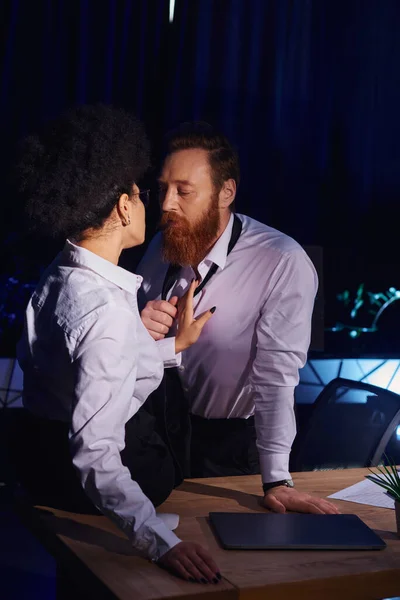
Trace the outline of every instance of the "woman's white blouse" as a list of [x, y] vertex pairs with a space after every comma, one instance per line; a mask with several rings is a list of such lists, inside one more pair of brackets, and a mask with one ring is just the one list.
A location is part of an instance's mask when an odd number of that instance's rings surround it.
[[96, 506], [116, 523], [130, 538], [134, 547], [143, 555], [156, 560], [180, 541], [156, 515], [153, 505], [121, 462], [120, 453], [124, 446], [125, 424], [138, 410], [150, 394], [161, 382], [164, 367], [178, 366], [181, 355], [175, 355], [175, 338], [169, 338], [155, 343], [142, 323], [137, 304], [137, 292], [143, 279], [86, 250], [67, 241], [63, 250], [45, 272], [27, 307], [24, 332], [18, 347], [18, 358], [24, 373], [24, 406], [39, 416], [70, 422], [70, 446], [73, 462], [79, 473], [83, 488]]

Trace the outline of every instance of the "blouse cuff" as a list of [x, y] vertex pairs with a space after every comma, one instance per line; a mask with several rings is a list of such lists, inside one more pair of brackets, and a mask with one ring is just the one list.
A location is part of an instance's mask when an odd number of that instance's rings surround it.
[[168, 368], [177, 367], [181, 365], [182, 357], [181, 353], [175, 354], [175, 337], [168, 337], [170, 338], [165, 338], [156, 342], [159, 353], [164, 364], [164, 368]]

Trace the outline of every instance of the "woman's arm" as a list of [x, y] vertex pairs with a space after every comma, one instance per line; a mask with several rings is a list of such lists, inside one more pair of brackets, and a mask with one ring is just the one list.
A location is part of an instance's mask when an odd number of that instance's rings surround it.
[[85, 329], [78, 342], [74, 356], [75, 378], [75, 403], [73, 407], [70, 440], [73, 463], [77, 469], [84, 489], [94, 504], [120, 527], [131, 540], [134, 547], [143, 555], [156, 560], [181, 541], [157, 518], [152, 504], [132, 478], [129, 471], [121, 462], [120, 453], [125, 444], [125, 424], [141, 406], [134, 396], [137, 368], [138, 353], [135, 316], [128, 310], [115, 307], [107, 309]]

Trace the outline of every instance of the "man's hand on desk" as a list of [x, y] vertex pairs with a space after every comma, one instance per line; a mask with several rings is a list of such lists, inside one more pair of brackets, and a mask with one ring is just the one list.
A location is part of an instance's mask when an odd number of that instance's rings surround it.
[[313, 496], [307, 493], [298, 491], [294, 488], [283, 486], [277, 486], [265, 492], [263, 504], [266, 508], [278, 513], [283, 513], [287, 511], [320, 514], [337, 514], [340, 512], [335, 505], [327, 500]]
[[217, 583], [221, 580], [221, 575], [217, 566], [208, 552], [203, 547], [198, 544], [190, 542], [180, 542], [161, 557], [158, 561], [162, 566], [176, 573], [184, 579], [188, 581], [203, 583]]

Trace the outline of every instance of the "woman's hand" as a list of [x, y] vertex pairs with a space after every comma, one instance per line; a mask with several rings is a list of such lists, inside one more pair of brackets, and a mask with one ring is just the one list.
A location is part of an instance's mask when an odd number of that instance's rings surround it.
[[198, 544], [190, 542], [180, 542], [159, 559], [158, 563], [169, 570], [174, 572], [184, 579], [188, 581], [203, 583], [217, 583], [221, 580], [221, 575], [217, 566], [208, 552], [203, 547]]
[[178, 306], [178, 329], [175, 341], [176, 354], [186, 349], [196, 342], [198, 339], [204, 326], [212, 316], [216, 309], [216, 307], [214, 307], [202, 314], [198, 319], [194, 319], [193, 314], [193, 302], [194, 292], [198, 284], [194, 279], [186, 293], [179, 301]]

